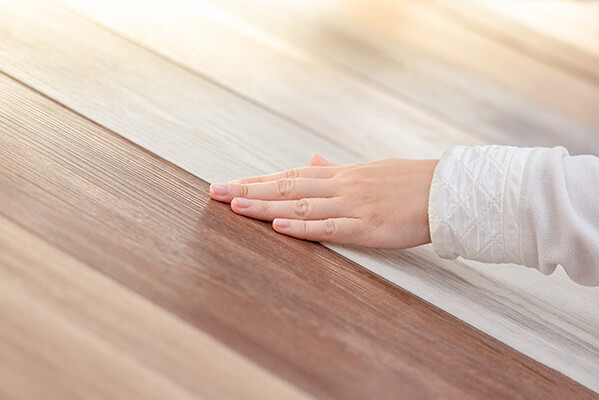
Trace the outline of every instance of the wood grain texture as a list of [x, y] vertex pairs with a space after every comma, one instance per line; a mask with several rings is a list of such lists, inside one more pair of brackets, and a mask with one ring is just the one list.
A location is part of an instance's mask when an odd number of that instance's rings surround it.
[[[473, 62], [490, 63], [492, 68], [517, 69], [511, 67], [499, 56], [491, 58], [484, 47], [479, 51], [464, 50], [460, 53], [461, 63], [441, 57], [426, 46], [417, 46], [396, 39], [368, 17], [370, 13], [360, 14], [359, 3], [351, 1], [339, 2], [314, 1], [298, 3], [292, 0], [260, 0], [249, 3], [242, 0], [225, 0], [212, 3], [261, 32], [265, 31], [280, 40], [284, 38], [289, 46], [297, 47], [362, 80], [392, 96], [398, 97], [432, 114], [454, 128], [469, 133], [485, 143], [531, 146], [550, 146], [563, 145], [575, 153], [588, 153], [599, 154], [598, 129], [588, 128], [582, 123], [559, 113], [522, 95], [520, 91], [489, 78], [488, 74], [480, 75], [466, 65]], [[142, 34], [141, 23], [122, 22], [113, 14], [106, 18], [107, 11], [97, 13], [95, 9], [87, 14], [126, 34], [138, 42], [156, 49], [168, 56], [182, 51], [160, 45], [161, 39]], [[148, 12], [143, 15], [149, 23], [165, 26], [165, 32], [174, 30], [165, 23], [176, 10], [172, 10], [165, 15], [156, 16]], [[408, 22], [419, 26], [419, 33], [425, 37], [432, 36], [431, 42], [444, 35], [427, 31], [426, 20], [408, 18]], [[386, 21], [391, 25], [402, 26], [406, 24], [405, 20], [392, 13]], [[194, 56], [186, 53], [179, 60], [186, 64]], [[562, 48], [553, 46], [545, 50], [558, 55]], [[552, 87], [553, 81], [549, 78], [541, 83], [545, 87]], [[572, 97], [567, 100], [574, 104], [582, 102], [580, 97]], [[520, 74], [510, 74], [513, 80], [523, 79]], [[459, 41], [452, 40], [453, 45], [459, 53]], [[195, 69], [206, 68], [206, 64], [196, 64]], [[193, 24], [189, 24], [185, 29], [193, 31]], [[85, 3], [78, 3], [74, 7], [83, 8]], [[376, 4], [366, 6], [376, 11]], [[231, 57], [239, 57], [237, 51]]]
[[[469, 27], [446, 18], [433, 2], [412, 1], [396, 2], [382, 0], [375, 2], [346, 1], [335, 11], [343, 13], [359, 25], [384, 33], [384, 42], [425, 52], [451, 65], [491, 80], [527, 96], [534, 100], [577, 119], [586, 121], [592, 127], [597, 128], [591, 106], [583, 107], [575, 107], [560, 99], [552, 99], [552, 94], [558, 91], [568, 97], [572, 96], [586, 101], [596, 99], [596, 89], [591, 91], [585, 82], [579, 81], [576, 77], [538, 61], [504, 43], [499, 43], [469, 29]], [[537, 84], [541, 80], [552, 84], [543, 86]], [[236, 0], [229, 0], [224, 3], [242, 3]]]
[[[537, 396], [548, 399], [597, 398], [590, 390], [463, 323], [444, 312], [395, 287], [357, 265], [318, 244], [296, 240], [276, 234], [268, 224], [233, 215], [226, 205], [208, 200], [208, 184], [0, 74], [0, 213], [18, 222], [29, 231], [80, 260], [64, 262], [76, 271], [48, 269], [49, 280], [19, 270], [16, 279], [28, 279], [52, 288], [54, 279], [70, 280], [75, 272], [83, 286], [98, 284], [87, 297], [76, 288], [69, 288], [65, 299], [51, 300], [46, 307], [62, 310], [74, 318], [96, 300], [104, 304], [138, 303], [141, 315], [117, 314], [110, 328], [125, 330], [120, 334], [110, 333], [106, 340], [117, 347], [131, 340], [122, 319], [141, 320], [148, 324], [164, 325], [170, 316], [160, 314], [146, 302], [120, 292], [112, 282], [84, 270], [81, 261], [130, 288], [320, 398], [415, 398], [500, 398], [525, 399]], [[82, 301], [81, 308], [72, 309], [71, 291]], [[19, 254], [23, 248], [14, 240], [5, 242]], [[166, 364], [160, 368], [178, 377], [178, 371]], [[26, 304], [36, 296], [24, 295]]]
[[[381, 0], [373, 4], [369, 2], [355, 1], [355, 9], [348, 11], [357, 19], [385, 32], [406, 45], [422, 49], [450, 63], [496, 82], [572, 119], [578, 121], [595, 130], [599, 129], [599, 118], [594, 110], [599, 109], [599, 86], [591, 85], [587, 81], [560, 68], [521, 52], [511, 46], [474, 31], [472, 27], [446, 17], [440, 10], [437, 2], [427, 2], [407, 1], [400, 4], [387, 0]], [[397, 20], [407, 21], [406, 25], [392, 24]], [[464, 54], [476, 54], [480, 57], [469, 57]], [[445, 44], [452, 43], [452, 47]]]
[[[323, 152], [339, 162], [352, 162], [353, 155], [338, 151], [333, 143], [311, 138], [310, 133], [333, 138], [313, 131], [304, 131], [246, 101], [242, 101], [195, 76], [188, 70], [181, 69], [64, 11], [51, 7], [43, 8], [51, 22], [32, 20], [30, 13], [20, 14], [8, 6], [4, 15], [11, 17], [2, 26], [22, 41], [6, 40], [11, 46], [4, 52], [3, 67], [28, 83], [189, 171], [210, 181], [228, 179], [257, 172], [270, 172], [303, 164], [301, 154], [308, 155], [318, 144]], [[333, 247], [338, 251], [391, 281], [528, 355], [597, 390], [599, 381], [598, 312], [595, 306], [599, 300], [598, 288], [582, 288], [571, 282], [561, 270], [548, 279], [535, 271], [512, 265], [490, 266], [461, 261], [442, 261], [427, 247], [406, 251], [382, 252]], [[76, 48], [87, 69], [103, 71], [93, 76], [71, 69], [76, 61], [70, 53], [62, 54], [60, 49]], [[131, 28], [130, 32], [148, 32], [144, 13], [128, 20], [137, 22], [132, 25], [119, 25], [120, 29]], [[537, 126], [535, 137], [542, 143], [542, 127], [554, 120], [543, 121], [548, 114], [533, 114], [527, 119]], [[177, 54], [193, 54], [202, 50], [191, 39]], [[212, 101], [227, 109], [227, 113], [214, 113], [212, 108], [199, 107], [199, 97], [204, 105]], [[21, 29], [18, 25], [19, 15], [25, 15], [37, 28]], [[47, 53], [31, 51], [23, 43], [43, 43]], [[432, 149], [403, 148], [404, 152], [426, 152]], [[181, 14], [194, 16], [194, 9], [182, 8]], [[341, 113], [330, 114], [331, 109], [324, 107], [322, 112], [342, 119]], [[264, 45], [261, 53], [282, 51]], [[243, 64], [246, 69], [254, 68], [249, 57]], [[280, 79], [276, 83], [280, 87], [293, 82]], [[93, 47], [96, 42], [107, 44], [106, 49]], [[161, 35], [167, 35], [168, 25], [162, 25]], [[113, 112], [120, 103], [126, 112]], [[179, 62], [193, 64], [194, 56]], [[202, 129], [184, 129], [198, 124]], [[573, 141], [573, 136], [564, 136], [564, 141]], [[188, 29], [194, 33], [195, 25], [189, 24]], [[135, 78], [126, 73], [130, 70], [135, 71]], [[591, 149], [594, 142], [583, 142]], [[301, 95], [302, 85], [294, 89]], [[378, 116], [370, 115], [375, 125]], [[318, 69], [310, 69], [317, 78]], [[168, 3], [173, 10], [178, 3]], [[243, 40], [243, 35], [237, 35], [235, 40]], [[224, 65], [228, 58], [218, 58]], [[250, 100], [252, 93], [242, 94]], [[119, 95], [118, 100], [107, 88]], [[350, 142], [350, 148], [361, 148]], [[389, 141], [389, 149], [397, 146]]]
[[[57, 248], [52, 246], [7, 219], [0, 217], [0, 341], [0, 398], [5, 399], [193, 399], [201, 398], [222, 399], [305, 399], [310, 398], [210, 337]], [[13, 173], [3, 166], [0, 170], [4, 180], [14, 178]], [[12, 134], [3, 130], [1, 140], [4, 144]], [[0, 85], [6, 91], [6, 81], [2, 78]], [[22, 129], [11, 124], [10, 131]], [[31, 183], [44, 177], [38, 174]], [[8, 188], [3, 184], [0, 188], [3, 192]]]
[[[380, 91], [359, 79], [348, 75], [312, 56], [229, 16], [206, 2], [155, 2], [148, 6], [142, 1], [129, 2], [125, 5], [115, 1], [100, 4], [92, 0], [87, 2], [69, 2], [71, 7], [80, 12], [84, 11], [96, 21], [109, 23], [103, 24], [154, 52], [158, 53], [201, 76], [205, 77], [291, 120], [296, 121], [309, 130], [318, 133], [339, 146], [355, 153], [360, 148], [360, 157], [371, 158], [384, 154], [388, 157], [409, 156], [431, 157], [437, 154], [436, 148], [443, 148], [454, 142], [475, 144], [481, 143], [462, 131], [454, 128], [432, 114], [423, 112], [409, 103]], [[345, 142], [353, 144], [346, 147]]]
[[[490, 39], [511, 47], [523, 54], [562, 70], [594, 86], [599, 86], [599, 43], [593, 38], [599, 36], [599, 31], [591, 32], [591, 19], [596, 23], [599, 16], [599, 9], [593, 13], [593, 9], [589, 5], [560, 1], [561, 5], [557, 8], [563, 11], [561, 15], [556, 13], [555, 3], [525, 1], [517, 4], [488, 1], [477, 2], [468, 7], [462, 7], [459, 3], [438, 1], [439, 11], [451, 19]], [[568, 14], [576, 17], [568, 23]], [[545, 13], [552, 11], [556, 14], [551, 16]]]
[[[474, 12], [480, 12], [481, 8], [489, 10], [494, 19], [498, 18], [506, 18], [530, 29], [536, 31], [553, 40], [565, 43], [595, 56], [599, 56], [599, 44], [596, 39], [599, 35], [599, 29], [597, 22], [599, 15], [599, 4], [595, 1], [586, 1], [582, 2], [558, 0], [547, 2], [539, 2], [532, 0], [527, 0], [516, 3], [509, 3], [486, 0], [473, 5]], [[528, 41], [528, 38], [517, 38], [522, 41]]]
[[[1, 0], [0, 5], [0, 36], [4, 39], [0, 45], [0, 70], [5, 72], [40, 90], [70, 107], [148, 149], [161, 148], [159, 154], [169, 159], [177, 159], [177, 164], [188, 170], [202, 170], [204, 178], [212, 181], [226, 176], [229, 181], [241, 173], [249, 175], [280, 168], [282, 164], [289, 168], [309, 161], [310, 150], [298, 153], [297, 149], [326, 149], [331, 157], [359, 161], [357, 156], [335, 145], [317, 132], [310, 131], [282, 116], [273, 114], [251, 101], [214, 83], [173, 64], [86, 21], [67, 11], [47, 2], [26, 0], [20, 3]], [[180, 157], [181, 148], [193, 149], [185, 159]]]

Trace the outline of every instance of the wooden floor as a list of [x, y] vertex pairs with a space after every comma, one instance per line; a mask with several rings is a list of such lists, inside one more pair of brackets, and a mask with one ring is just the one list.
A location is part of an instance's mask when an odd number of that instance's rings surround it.
[[0, 317], [0, 397], [10, 399], [66, 398], [433, 399], [599, 399], [599, 289], [576, 286], [560, 270], [550, 277], [519, 266], [440, 260], [429, 245], [406, 251], [377, 251], [304, 242], [277, 235], [268, 224], [234, 215], [226, 205], [209, 200], [207, 183], [304, 165], [314, 150], [339, 163], [394, 157], [438, 157], [448, 145], [492, 143], [567, 147], [573, 154], [599, 154], [599, 40], [597, 3], [568, 1], [472, 2], [365, 0], [266, 0], [73, 1], [0, 0]]

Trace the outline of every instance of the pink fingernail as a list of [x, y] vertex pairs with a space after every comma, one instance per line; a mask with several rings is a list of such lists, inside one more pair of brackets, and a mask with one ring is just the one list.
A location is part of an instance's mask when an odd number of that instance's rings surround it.
[[211, 187], [212, 192], [217, 195], [222, 196], [229, 194], [229, 187], [228, 185], [220, 184], [212, 184]]
[[235, 200], [234, 201], [236, 206], [240, 208], [249, 208], [251, 205], [251, 201], [247, 199], [243, 198], [235, 198]]
[[275, 219], [274, 222], [274, 224], [277, 228], [282, 229], [289, 228], [290, 226], [290, 220], [286, 219]]

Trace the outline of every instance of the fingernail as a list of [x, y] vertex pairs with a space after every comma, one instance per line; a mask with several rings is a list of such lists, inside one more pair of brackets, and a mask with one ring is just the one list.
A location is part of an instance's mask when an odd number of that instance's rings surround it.
[[251, 205], [251, 201], [247, 199], [243, 198], [235, 198], [235, 205], [240, 208], [249, 208]]
[[282, 229], [289, 228], [290, 226], [290, 220], [286, 219], [275, 219], [274, 222], [274, 224], [277, 228]]
[[212, 184], [211, 187], [212, 192], [217, 195], [222, 196], [229, 194], [229, 187], [228, 185], [218, 184]]

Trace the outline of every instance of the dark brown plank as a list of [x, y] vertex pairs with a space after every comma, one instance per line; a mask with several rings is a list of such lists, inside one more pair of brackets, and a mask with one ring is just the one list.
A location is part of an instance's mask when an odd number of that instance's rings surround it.
[[303, 389], [322, 398], [362, 399], [367, 398], [492, 398], [529, 399], [598, 398], [593, 392], [390, 284], [321, 245], [278, 236], [268, 224], [235, 216], [226, 205], [209, 200], [206, 183], [7, 78], [0, 76], [0, 213], [148, 298]]
[[309, 397], [162, 308], [45, 242], [19, 226], [0, 216], [0, 343], [0, 399], [32, 399], [55, 400], [75, 399], [98, 400], [115, 399], [158, 400], [170, 399], [185, 400], [204, 399], [235, 400], [246, 398], [266, 400], [292, 399], [305, 400]]

